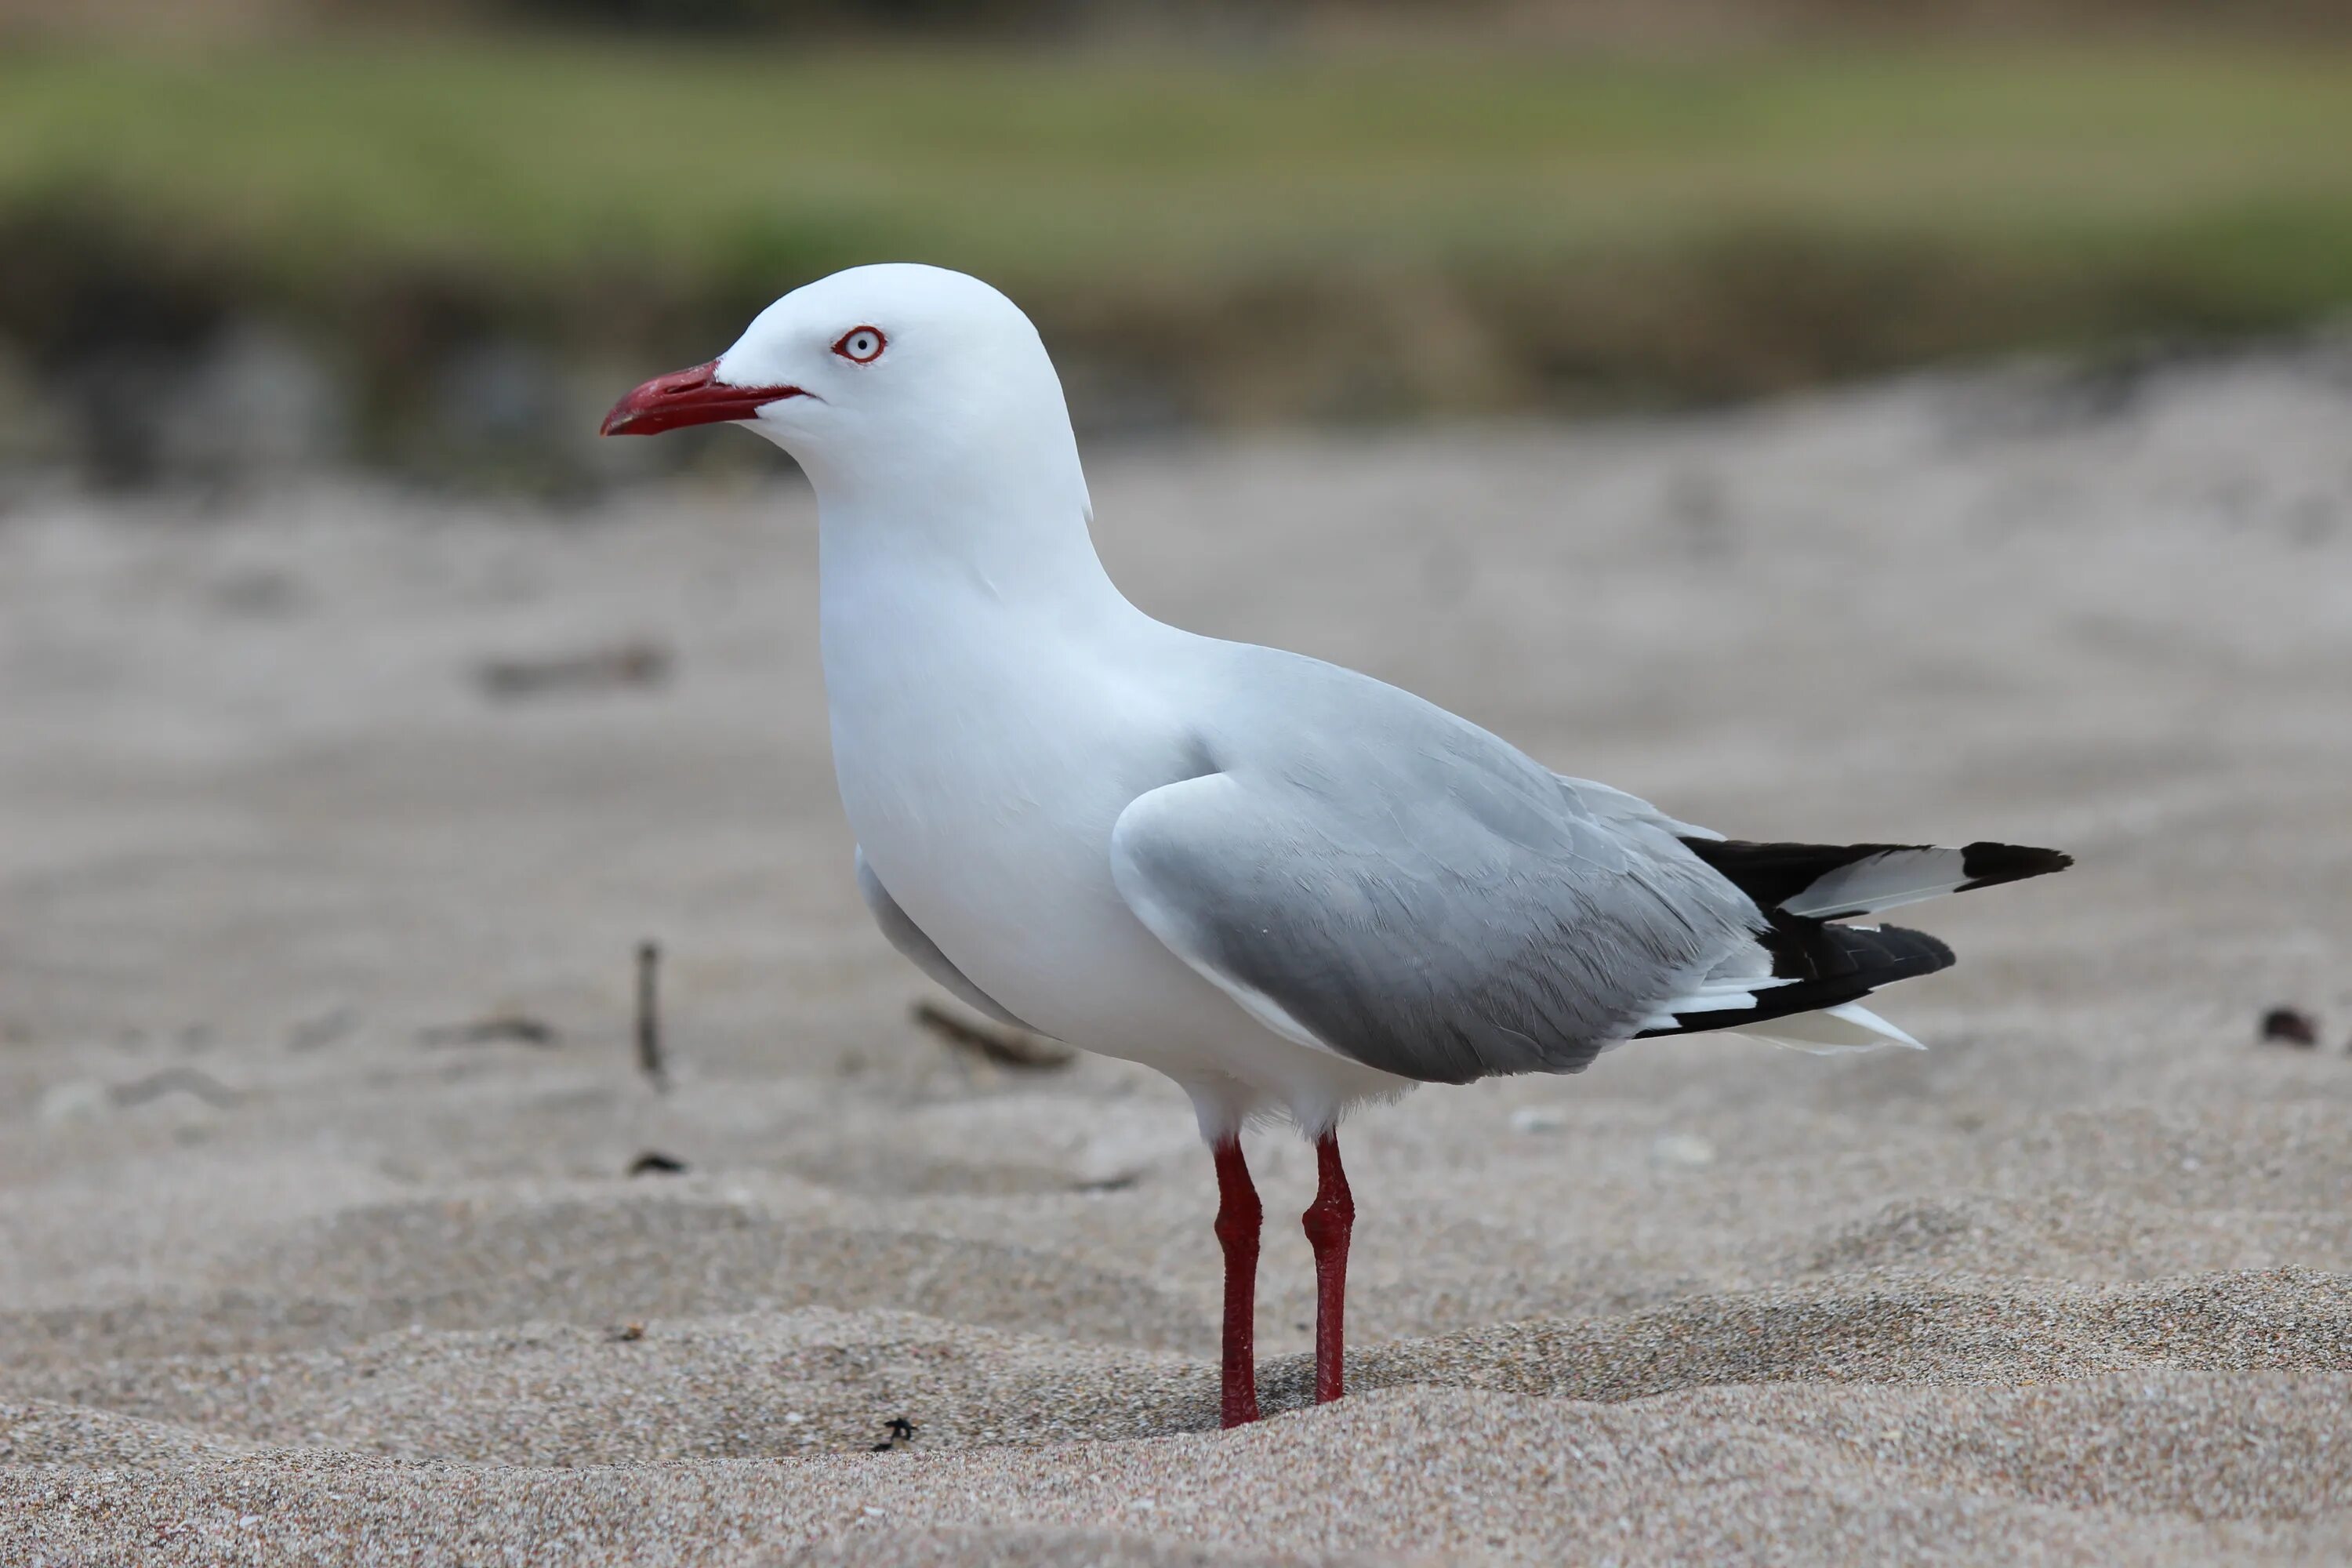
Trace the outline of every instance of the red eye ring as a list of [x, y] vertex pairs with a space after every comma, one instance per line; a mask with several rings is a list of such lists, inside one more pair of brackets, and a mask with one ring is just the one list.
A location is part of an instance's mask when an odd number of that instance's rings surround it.
[[878, 329], [868, 324], [850, 328], [833, 346], [833, 352], [854, 363], [864, 364], [870, 363], [879, 357], [887, 346], [887, 336]]

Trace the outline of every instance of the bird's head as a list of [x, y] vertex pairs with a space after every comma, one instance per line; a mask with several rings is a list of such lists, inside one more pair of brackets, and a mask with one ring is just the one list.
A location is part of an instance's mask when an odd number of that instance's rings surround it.
[[711, 362], [646, 382], [616, 404], [603, 425], [604, 435], [650, 435], [695, 424], [743, 423], [793, 455], [821, 489], [867, 489], [896, 476], [944, 480], [981, 467], [1020, 461], [1024, 449], [1072, 447], [1068, 416], [1057, 377], [1034, 325], [1006, 296], [976, 279], [947, 269], [914, 264], [878, 264], [840, 271], [788, 293], [760, 314], [733, 346]]

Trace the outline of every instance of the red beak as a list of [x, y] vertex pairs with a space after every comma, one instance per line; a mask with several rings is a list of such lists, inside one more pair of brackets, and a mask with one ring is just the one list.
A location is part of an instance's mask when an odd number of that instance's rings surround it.
[[646, 381], [618, 402], [607, 415], [599, 432], [603, 435], [650, 435], [689, 426], [749, 419], [763, 405], [806, 394], [800, 388], [787, 384], [743, 388], [716, 381], [717, 361]]

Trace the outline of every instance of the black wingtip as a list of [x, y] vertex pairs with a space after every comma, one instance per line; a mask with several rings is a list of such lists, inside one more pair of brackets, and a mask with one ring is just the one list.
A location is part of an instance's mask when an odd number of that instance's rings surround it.
[[1966, 890], [2018, 880], [2064, 870], [2074, 863], [2072, 856], [2061, 851], [2046, 848], [1979, 841], [1962, 847], [1962, 871], [1968, 879], [1958, 890]]
[[1644, 1029], [1636, 1037], [1739, 1029], [1757, 1023], [1855, 1001], [1880, 987], [1950, 968], [1956, 960], [1952, 949], [1935, 936], [1896, 926], [1858, 927], [1783, 916], [1759, 939], [1771, 956], [1774, 975], [1785, 983], [1756, 991], [1756, 1006], [1739, 1011], [1712, 1011], [1675, 1016], [1673, 1027]]

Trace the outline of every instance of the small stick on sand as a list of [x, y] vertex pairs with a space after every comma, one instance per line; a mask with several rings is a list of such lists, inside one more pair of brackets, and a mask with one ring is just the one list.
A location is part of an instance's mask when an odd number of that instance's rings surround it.
[[1025, 1070], [1050, 1070], [1068, 1066], [1075, 1055], [1067, 1047], [1037, 1034], [959, 1017], [927, 1001], [915, 1004], [911, 1015], [914, 1021], [960, 1048], [970, 1051], [999, 1066]]
[[662, 1055], [657, 1003], [657, 973], [660, 953], [658, 942], [645, 941], [636, 949], [636, 1004], [635, 1034], [637, 1058], [640, 1069], [657, 1090], [666, 1090], [668, 1085]]

